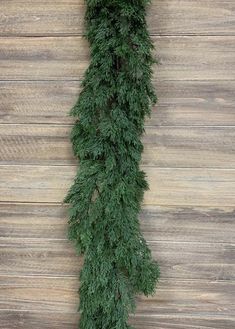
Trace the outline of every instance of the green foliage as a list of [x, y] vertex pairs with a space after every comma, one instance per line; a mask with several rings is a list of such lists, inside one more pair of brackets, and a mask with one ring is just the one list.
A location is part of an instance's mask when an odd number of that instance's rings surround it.
[[147, 30], [145, 20], [147, 0], [87, 0], [86, 21], [86, 37], [90, 43], [91, 53], [90, 65], [85, 74], [79, 99], [71, 111], [71, 115], [78, 118], [72, 130], [71, 139], [75, 156], [79, 159], [79, 168], [74, 182], [65, 200], [70, 204], [69, 237], [75, 242], [78, 252], [84, 254], [84, 265], [80, 275], [80, 329], [128, 329], [128, 314], [134, 310], [134, 296], [138, 293], [150, 294], [154, 292], [159, 273], [158, 265], [152, 260], [151, 253], [141, 233], [138, 217], [143, 199], [144, 192], [148, 187], [144, 172], [139, 167], [143, 148], [141, 137], [144, 131], [144, 122], [146, 115], [150, 115], [151, 107], [157, 100], [151, 82], [153, 58], [151, 53], [153, 46]]

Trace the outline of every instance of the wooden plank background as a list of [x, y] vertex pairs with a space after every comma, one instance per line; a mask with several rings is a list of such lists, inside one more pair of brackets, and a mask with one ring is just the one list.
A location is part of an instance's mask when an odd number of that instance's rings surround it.
[[[158, 93], [159, 101], [146, 125], [146, 133], [143, 138], [145, 148], [142, 165], [148, 176], [150, 189], [146, 194], [140, 219], [142, 229], [155, 258], [161, 265], [162, 274], [156, 294], [149, 299], [137, 296], [137, 313], [131, 316], [130, 321], [138, 329], [230, 329], [235, 327], [234, 273], [235, 157], [234, 146], [235, 128], [235, 2], [230, 0], [153, 0], [148, 12], [148, 26], [156, 47], [156, 55], [161, 63], [154, 68], [154, 83]], [[89, 47], [82, 37], [85, 6], [83, 0], [1, 0], [0, 9], [0, 246], [0, 329], [73, 329], [77, 328], [78, 274], [83, 261], [75, 255], [74, 248], [67, 239], [67, 207], [61, 203], [76, 173], [77, 161], [73, 157], [68, 137], [73, 121], [67, 114], [79, 95], [81, 77], [89, 62]]]

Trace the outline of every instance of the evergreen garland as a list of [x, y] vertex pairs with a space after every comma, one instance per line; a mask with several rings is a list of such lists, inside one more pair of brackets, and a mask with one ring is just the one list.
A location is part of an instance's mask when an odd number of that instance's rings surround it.
[[141, 208], [144, 192], [148, 187], [144, 172], [139, 167], [143, 146], [140, 139], [144, 131], [145, 116], [150, 114], [152, 105], [157, 101], [151, 81], [152, 72], [151, 67], [154, 62], [152, 55], [153, 45], [148, 32], [145, 19], [148, 0], [86, 0], [87, 6], [85, 18], [86, 26], [86, 37], [90, 43], [91, 53], [91, 63], [85, 73], [81, 91], [78, 101], [71, 111], [71, 115], [77, 118], [71, 133], [71, 139], [75, 156], [79, 159], [79, 168], [74, 182], [64, 201], [70, 203], [69, 236], [75, 242], [78, 252], [84, 255], [84, 264], [80, 274], [80, 329], [129, 329], [128, 314], [134, 311], [134, 297], [138, 292], [148, 295], [154, 292], [159, 273], [158, 265], [152, 260], [150, 251], [140, 231], [138, 216]]

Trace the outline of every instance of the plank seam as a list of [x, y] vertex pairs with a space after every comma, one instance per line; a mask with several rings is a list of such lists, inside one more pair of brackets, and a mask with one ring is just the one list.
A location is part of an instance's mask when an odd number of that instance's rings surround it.
[[[17, 34], [6, 34], [2, 33], [4, 34], [0, 34], [0, 38], [19, 38], [17, 39], [24, 38], [64, 38], [68, 37], [69, 38], [74, 37], [85, 38], [85, 36], [81, 33], [53, 33], [33, 34], [29, 33]], [[168, 33], [150, 33], [150, 37], [234, 37], [235, 33], [225, 33], [220, 33], [215, 34], [209, 33], [208, 34], [202, 33], [172, 33], [174, 34]]]
[[[41, 238], [19, 237], [13, 236], [11, 237], [0, 237], [0, 246], [13, 246], [19, 242], [20, 243], [23, 241], [34, 243], [43, 242], [68, 242], [68, 244], [73, 246], [73, 242], [71, 241], [67, 238]], [[235, 247], [235, 243], [231, 242], [217, 241], [207, 243], [202, 241], [193, 240], [189, 241], [181, 240], [176, 241], [166, 240], [162, 240], [160, 239], [156, 240], [146, 239], [147, 244], [156, 243], [164, 243], [169, 245], [172, 244], [180, 244], [201, 245], [199, 246], [207, 245], [211, 245], [209, 246], [217, 245], [221, 245], [226, 246]], [[144, 230], [143, 229], [141, 230], [144, 235], [146, 234]], [[230, 223], [232, 227], [233, 224], [235, 228], [235, 223]]]
[[[176, 125], [178, 126], [172, 125], [150, 125], [146, 124], [144, 128], [154, 128], [158, 127], [159, 128], [163, 127], [164, 128], [171, 128], [176, 129], [175, 127], [184, 129], [199, 128], [207, 128], [211, 129], [218, 128], [216, 129], [231, 128], [235, 128], [235, 125]], [[36, 123], [32, 122], [28, 123], [7, 123], [1, 122], [0, 125], [0, 129], [2, 125], [3, 126], [13, 126], [17, 127], [17, 126], [21, 127], [23, 126], [28, 127], [29, 125], [33, 126], [37, 126], [54, 127], [62, 127], [66, 128], [73, 127], [74, 123], [52, 123], [42, 122]], [[67, 115], [63, 116], [71, 119], [74, 117], [72, 116], [65, 116]]]
[[[32, 162], [25, 163], [22, 161], [16, 160], [14, 160], [18, 162], [16, 163], [18, 164], [12, 163], [9, 161], [3, 161], [0, 163], [0, 167], [3, 166], [19, 166], [23, 168], [27, 166], [31, 166], [34, 167], [38, 166], [42, 168], [54, 166], [52, 167], [68, 167], [66, 168], [74, 167], [79, 160], [79, 159], [74, 158], [69, 160], [67, 160], [73, 163], [69, 163], [63, 162], [65, 163], [57, 164], [53, 163], [51, 165], [49, 160], [48, 163], [46, 163], [38, 165]], [[231, 171], [235, 170], [235, 166], [233, 167], [222, 167], [224, 168], [216, 167], [182, 167], [169, 167], [146, 165], [147, 164], [143, 165], [145, 169], [146, 168], [167, 169], [165, 170], [174, 169], [181, 169], [192, 170], [196, 169], [207, 170], [220, 170]]]
[[[152, 165], [145, 165], [141, 164], [142, 169], [147, 168], [152, 168], [164, 170], [174, 169], [175, 170], [180, 170], [184, 169], [192, 171], [193, 170], [202, 170], [221, 171], [235, 171], [235, 168], [225, 168], [199, 167], [159, 167]], [[42, 165], [26, 163], [24, 164], [6, 164], [0, 163], [0, 167], [17, 167], [15, 166], [22, 167], [46, 167], [51, 168], [60, 166], [61, 167], [76, 167], [76, 165], [75, 164], [67, 165], [59, 165], [54, 164], [48, 165]]]
[[[229, 209], [233, 210], [231, 212], [235, 211], [235, 206], [231, 205], [224, 205], [220, 207], [218, 206], [207, 205], [193, 204], [163, 204], [157, 203], [159, 204], [154, 204], [148, 203], [150, 204], [146, 204], [142, 205], [142, 210], [147, 209], [151, 207], [170, 208], [179, 209], [205, 209], [212, 210], [220, 212], [224, 209]], [[49, 206], [54, 206], [69, 207], [69, 205], [61, 202], [44, 202], [40, 201], [36, 202], [30, 202], [18, 201], [15, 200], [11, 201], [0, 201], [0, 205], [35, 205], [33, 206], [39, 205], [43, 206], [45, 205]]]
[[[10, 202], [11, 205], [39, 205], [44, 206], [45, 204], [49, 206], [60, 206], [69, 207], [67, 206], [69, 205], [60, 203], [52, 202], [26, 202], [18, 201], [20, 202], [14, 201], [16, 202], [11, 201], [7, 202], [8, 201], [0, 201], [0, 206], [9, 206], [9, 203]], [[180, 207], [182, 206], [168, 205], [160, 205], [152, 204], [154, 205], [149, 204], [151, 205], [142, 205], [142, 210], [147, 209], [151, 207], [154, 208], [171, 208], [176, 209], [174, 208], [181, 209], [190, 209], [191, 211], [192, 207], [187, 205]], [[192, 209], [205, 209], [207, 207], [201, 206], [196, 206]], [[231, 206], [224, 206], [225, 209], [230, 209], [233, 211], [235, 207]], [[221, 211], [220, 207], [218, 210]], [[207, 208], [210, 209], [211, 209], [211, 207]]]

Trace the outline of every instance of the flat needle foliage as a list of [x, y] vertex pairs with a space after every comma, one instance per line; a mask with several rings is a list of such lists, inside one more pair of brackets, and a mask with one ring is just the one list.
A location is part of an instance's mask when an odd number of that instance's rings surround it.
[[143, 148], [141, 137], [144, 131], [144, 122], [146, 115], [150, 115], [152, 105], [156, 102], [156, 97], [151, 82], [153, 58], [151, 54], [153, 47], [146, 25], [146, 7], [149, 1], [145, 0], [86, 0], [87, 7], [85, 16], [86, 30], [86, 37], [90, 44], [91, 55], [90, 64], [85, 73], [79, 98], [71, 113], [77, 119], [71, 133], [71, 139], [75, 156], [79, 159], [79, 170], [64, 202], [70, 203], [69, 236], [74, 241], [78, 252], [84, 255], [84, 264], [80, 274], [80, 329], [129, 329], [128, 318], [129, 313], [134, 311], [135, 295], [141, 293], [148, 295], [154, 292], [159, 273], [158, 265], [152, 260], [151, 253], [140, 231], [138, 216], [140, 212], [144, 193], [148, 186], [144, 172], [139, 168]]

